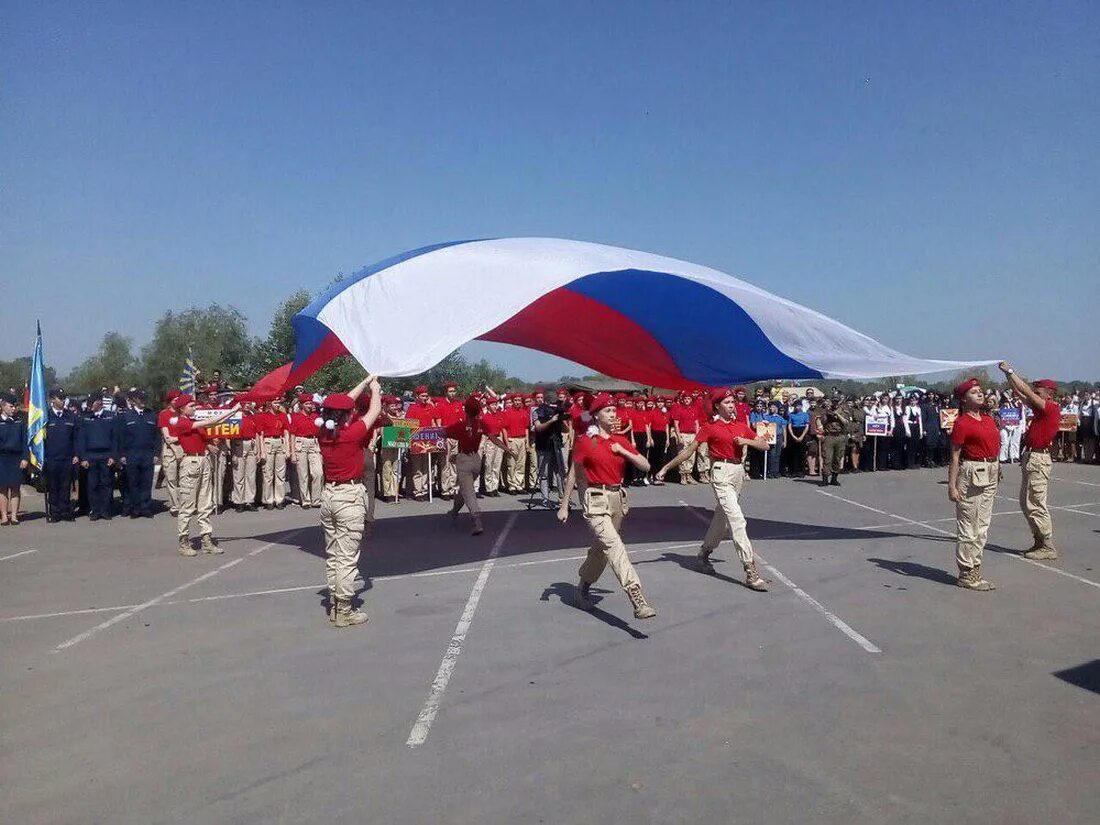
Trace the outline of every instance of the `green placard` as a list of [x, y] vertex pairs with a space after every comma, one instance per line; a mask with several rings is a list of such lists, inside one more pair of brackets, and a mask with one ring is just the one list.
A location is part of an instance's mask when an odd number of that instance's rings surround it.
[[408, 448], [415, 428], [413, 427], [389, 426], [382, 427], [382, 448], [387, 449]]

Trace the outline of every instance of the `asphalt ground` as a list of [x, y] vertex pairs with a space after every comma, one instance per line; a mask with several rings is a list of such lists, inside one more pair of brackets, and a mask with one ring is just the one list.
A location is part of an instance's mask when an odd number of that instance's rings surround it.
[[1038, 564], [1013, 555], [1031, 542], [1016, 502], [1019, 469], [1005, 470], [983, 571], [999, 588], [990, 594], [953, 587], [953, 521], [941, 470], [844, 476], [839, 490], [792, 479], [750, 483], [742, 499], [769, 593], [745, 589], [732, 544], [718, 548], [718, 577], [695, 572], [692, 562], [714, 502], [709, 487], [669, 485], [633, 491], [624, 535], [657, 618], [638, 623], [608, 570], [598, 585], [599, 605], [589, 614], [568, 604], [589, 536], [577, 512], [563, 528], [549, 511], [527, 511], [512, 498], [484, 499], [486, 533], [475, 539], [443, 515], [446, 503], [379, 505], [377, 530], [362, 555], [368, 625], [335, 631], [322, 611], [323, 545], [316, 509], [221, 515], [215, 523], [225, 556], [178, 557], [172, 518], [50, 525], [38, 519], [0, 530], [0, 696], [0, 822], [23, 823], [294, 823], [321, 821], [495, 823], [969, 823], [1096, 822], [1100, 795], [1100, 475], [1094, 467], [1056, 465], [1051, 491], [1060, 561]]

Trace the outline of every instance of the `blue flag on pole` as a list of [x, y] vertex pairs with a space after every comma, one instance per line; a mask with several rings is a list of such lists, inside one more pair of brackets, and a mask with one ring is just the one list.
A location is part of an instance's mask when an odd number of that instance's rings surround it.
[[179, 379], [178, 389], [183, 393], [195, 395], [195, 379], [197, 371], [194, 363], [192, 347], [189, 346], [187, 358]]
[[44, 451], [48, 403], [44, 367], [41, 329], [39, 323], [29, 379], [29, 395], [27, 432], [29, 459], [31, 466], [41, 471], [44, 465]]

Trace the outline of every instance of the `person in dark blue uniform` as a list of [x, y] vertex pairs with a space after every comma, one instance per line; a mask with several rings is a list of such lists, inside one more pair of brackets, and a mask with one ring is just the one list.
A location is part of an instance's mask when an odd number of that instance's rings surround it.
[[23, 469], [27, 467], [27, 433], [25, 421], [15, 416], [15, 397], [3, 393], [0, 397], [0, 526], [19, 524], [18, 516]]
[[154, 457], [160, 450], [160, 430], [157, 423], [157, 414], [146, 408], [146, 395], [143, 390], [135, 389], [128, 394], [129, 407], [115, 418], [116, 436], [121, 463], [125, 469], [127, 478], [126, 503], [131, 518], [145, 517], [150, 519], [153, 515], [151, 494], [154, 469]]
[[87, 471], [87, 486], [89, 521], [112, 518], [111, 508], [115, 459], [118, 452], [114, 415], [104, 411], [104, 400], [98, 396], [89, 400], [89, 408], [80, 421], [76, 441], [76, 452], [82, 467]]
[[73, 412], [64, 408], [64, 394], [61, 389], [50, 391], [49, 398], [50, 409], [47, 415], [45, 443], [45, 471], [48, 487], [49, 522], [53, 523], [62, 520], [73, 520], [71, 489], [74, 465], [77, 465], [76, 440], [80, 422]]

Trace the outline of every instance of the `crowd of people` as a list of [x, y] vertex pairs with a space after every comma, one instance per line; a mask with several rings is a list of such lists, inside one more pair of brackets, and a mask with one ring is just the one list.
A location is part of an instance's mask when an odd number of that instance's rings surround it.
[[[677, 394], [556, 392], [498, 392], [487, 386], [460, 398], [456, 382], [446, 382], [435, 396], [426, 385], [400, 395], [385, 393], [372, 375], [347, 394], [308, 393], [302, 386], [276, 398], [257, 399], [249, 387], [237, 392], [214, 371], [214, 380], [194, 394], [168, 391], [163, 409], [153, 412], [141, 388], [71, 397], [59, 388], [49, 392], [43, 474], [48, 521], [109, 520], [117, 513], [134, 518], [153, 517], [153, 486], [165, 486], [168, 510], [177, 518], [180, 555], [221, 554], [213, 535], [212, 516], [229, 506], [240, 512], [287, 507], [320, 508], [329, 559], [330, 618], [341, 627], [365, 622], [365, 615], [351, 608], [348, 577], [361, 540], [371, 533], [377, 501], [450, 499], [452, 519], [468, 507], [474, 536], [483, 532], [478, 497], [528, 496], [528, 506], [555, 507], [562, 522], [568, 518], [570, 493], [577, 487], [595, 541], [578, 583], [578, 604], [588, 605], [587, 590], [609, 562], [641, 619], [653, 615], [617, 533], [629, 507], [625, 488], [672, 483], [712, 485], [718, 507], [700, 552], [700, 567], [713, 573], [708, 557], [723, 537], [733, 537], [751, 589], [768, 589], [757, 572], [738, 499], [745, 478], [817, 477], [823, 485], [839, 486], [842, 473], [949, 466], [949, 494], [959, 507], [959, 583], [972, 589], [992, 589], [979, 573], [995, 465], [1023, 460], [1026, 472], [1041, 453], [1047, 480], [1051, 459], [1096, 463], [1100, 418], [1100, 393], [1089, 392], [1056, 398], [1053, 381], [1034, 389], [1004, 365], [1008, 388], [984, 390], [975, 378], [952, 393], [887, 390], [859, 397], [809, 388], [685, 389]], [[0, 397], [0, 526], [20, 523], [20, 487], [29, 471], [25, 419], [12, 395]], [[1031, 520], [1038, 558], [1051, 558], [1050, 531]], [[1045, 511], [1045, 482], [1032, 507]], [[427, 431], [428, 438], [408, 440], [412, 431]], [[1026, 479], [1020, 502], [1028, 513]], [[192, 544], [193, 527], [198, 531], [199, 551]]]

